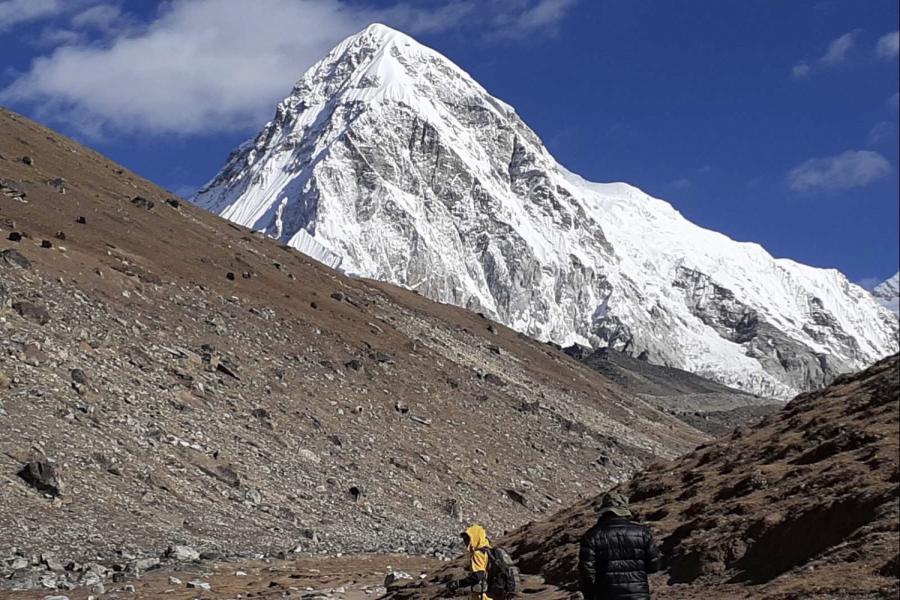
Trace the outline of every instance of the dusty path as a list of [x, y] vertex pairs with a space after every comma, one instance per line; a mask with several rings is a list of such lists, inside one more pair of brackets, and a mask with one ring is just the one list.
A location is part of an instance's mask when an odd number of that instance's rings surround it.
[[[365, 555], [334, 558], [303, 558], [281, 561], [234, 563], [213, 563], [194, 567], [188, 566], [177, 570], [163, 569], [150, 571], [139, 579], [128, 579], [118, 583], [106, 582], [106, 591], [102, 596], [103, 600], [126, 599], [133, 600], [156, 599], [177, 600], [259, 598], [304, 598], [308, 600], [351, 600], [374, 599], [383, 596], [385, 576], [392, 571], [401, 571], [417, 578], [422, 574], [430, 574], [445, 563], [439, 560], [395, 555]], [[0, 598], [12, 600], [42, 600], [48, 597], [63, 596], [71, 600], [87, 600], [92, 594], [88, 588], [69, 592], [40, 590], [17, 592], [0, 592]], [[211, 589], [188, 588], [188, 583], [195, 580], [208, 583]]]

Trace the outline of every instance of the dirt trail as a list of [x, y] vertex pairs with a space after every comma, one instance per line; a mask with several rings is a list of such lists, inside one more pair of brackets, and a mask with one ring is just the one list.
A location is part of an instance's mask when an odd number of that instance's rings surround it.
[[[361, 600], [378, 598], [385, 593], [384, 583], [386, 575], [392, 571], [403, 572], [415, 578], [432, 572], [444, 564], [439, 560], [398, 555], [362, 555], [331, 558], [302, 558], [287, 560], [211, 563], [202, 567], [185, 566], [176, 570], [162, 569], [149, 571], [139, 579], [130, 578], [118, 583], [106, 583], [103, 599], [155, 600], [160, 599], [172, 600], [258, 598], [262, 599], [290, 597], [311, 600]], [[86, 600], [92, 593], [87, 588], [68, 592], [47, 590], [15, 592], [0, 592], [0, 598], [12, 600], [43, 600], [46, 596], [63, 595], [72, 600]], [[210, 590], [187, 587], [192, 580], [210, 584]]]

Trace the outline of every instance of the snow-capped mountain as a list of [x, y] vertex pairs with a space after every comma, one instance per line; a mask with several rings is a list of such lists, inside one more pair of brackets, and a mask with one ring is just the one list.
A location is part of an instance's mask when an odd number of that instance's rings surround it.
[[872, 295], [884, 306], [896, 314], [900, 313], [900, 271], [877, 286], [872, 291]]
[[235, 150], [218, 176], [197, 194], [196, 203], [233, 221], [263, 231], [325, 263], [351, 273], [401, 284], [432, 298], [476, 310], [534, 337], [563, 344], [608, 345], [656, 363], [679, 367], [761, 395], [782, 397], [824, 384], [838, 373], [858, 369], [897, 349], [898, 319], [836, 270], [818, 269], [771, 256], [758, 244], [738, 242], [690, 223], [669, 204], [625, 183], [591, 183], [561, 167], [510, 106], [498, 100], [452, 62], [404, 34], [382, 25], [373, 25], [339, 44], [299, 80], [260, 134]]

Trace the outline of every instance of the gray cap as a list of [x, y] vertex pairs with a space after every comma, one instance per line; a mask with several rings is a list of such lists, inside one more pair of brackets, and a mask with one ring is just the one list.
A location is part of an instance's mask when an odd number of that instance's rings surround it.
[[628, 507], [628, 498], [617, 492], [608, 492], [602, 496], [600, 503], [599, 512], [601, 516], [608, 513], [611, 513], [621, 517], [630, 517], [632, 514]]

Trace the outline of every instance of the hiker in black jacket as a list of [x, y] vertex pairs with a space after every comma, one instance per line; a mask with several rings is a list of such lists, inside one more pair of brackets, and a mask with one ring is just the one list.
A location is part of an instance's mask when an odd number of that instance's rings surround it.
[[629, 520], [632, 515], [628, 507], [627, 499], [620, 494], [613, 492], [603, 495], [597, 524], [585, 533], [581, 540], [579, 556], [579, 574], [580, 588], [586, 600], [650, 600], [650, 589], [647, 574], [658, 571], [660, 555], [648, 528]]

